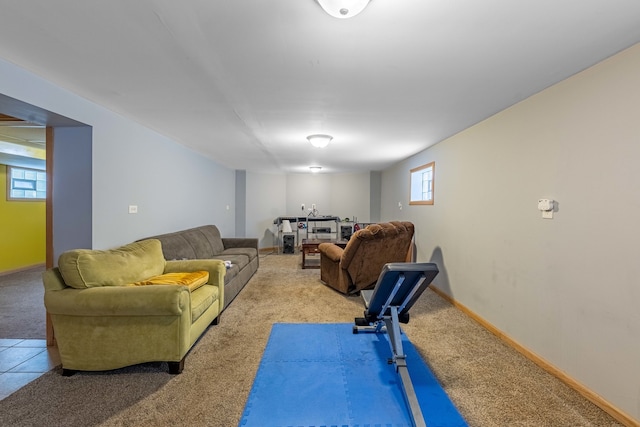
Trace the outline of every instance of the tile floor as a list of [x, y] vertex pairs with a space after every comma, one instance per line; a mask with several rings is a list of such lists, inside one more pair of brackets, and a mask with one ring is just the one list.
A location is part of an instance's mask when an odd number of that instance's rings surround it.
[[0, 401], [22, 387], [60, 364], [60, 359], [56, 347], [46, 347], [46, 340], [0, 339]]

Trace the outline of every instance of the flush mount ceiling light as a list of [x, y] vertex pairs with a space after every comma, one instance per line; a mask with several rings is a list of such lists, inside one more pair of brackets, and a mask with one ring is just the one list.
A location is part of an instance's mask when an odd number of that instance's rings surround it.
[[323, 168], [320, 166], [310, 166], [310, 168], [308, 169], [310, 169], [312, 173], [317, 173]]
[[319, 134], [314, 134], [316, 135], [311, 135], [307, 137], [308, 141], [315, 147], [319, 148], [323, 148], [325, 147], [332, 141], [333, 137], [329, 135]]
[[316, 0], [325, 11], [330, 15], [336, 18], [343, 19], [350, 18], [362, 12], [369, 3], [370, 0]]

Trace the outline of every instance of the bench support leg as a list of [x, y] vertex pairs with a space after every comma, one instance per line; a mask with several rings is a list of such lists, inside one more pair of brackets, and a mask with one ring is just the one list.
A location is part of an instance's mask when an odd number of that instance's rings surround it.
[[403, 395], [409, 410], [412, 423], [414, 427], [427, 427], [409, 374], [402, 343], [401, 332], [397, 306], [390, 306], [390, 316], [385, 316], [380, 320], [376, 321], [373, 325], [367, 325], [365, 320], [356, 319], [356, 323], [353, 327], [353, 333], [364, 332], [382, 333], [387, 332], [392, 354], [391, 362], [393, 363], [401, 381]]

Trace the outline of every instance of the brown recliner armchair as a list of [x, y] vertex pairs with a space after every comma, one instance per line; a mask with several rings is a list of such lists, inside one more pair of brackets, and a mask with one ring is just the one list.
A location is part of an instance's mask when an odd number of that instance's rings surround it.
[[354, 233], [344, 249], [332, 243], [321, 243], [318, 247], [321, 257], [321, 280], [327, 285], [344, 294], [352, 294], [375, 285], [383, 266], [388, 263], [411, 261], [412, 240], [414, 233], [414, 225], [410, 222], [391, 221], [393, 222], [372, 224]]

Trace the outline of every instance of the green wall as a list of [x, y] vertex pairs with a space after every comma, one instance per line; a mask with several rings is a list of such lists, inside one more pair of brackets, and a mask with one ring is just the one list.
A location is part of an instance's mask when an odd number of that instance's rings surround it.
[[19, 269], [39, 264], [44, 264], [46, 256], [46, 209], [44, 201], [7, 201], [7, 184], [6, 165], [0, 164], [0, 273]]

